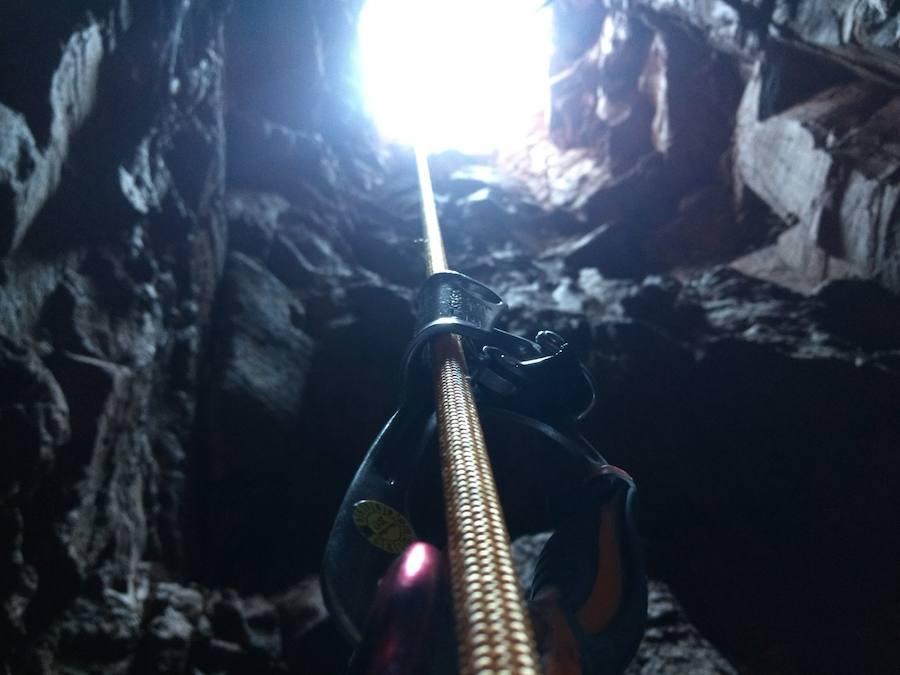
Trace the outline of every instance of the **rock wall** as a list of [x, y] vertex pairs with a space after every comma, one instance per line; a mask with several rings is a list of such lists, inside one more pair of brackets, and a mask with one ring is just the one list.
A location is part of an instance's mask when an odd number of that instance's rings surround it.
[[190, 537], [185, 518], [199, 380], [214, 297], [226, 250], [223, 2], [133, 3], [123, 2], [67, 3], [66, 9], [8, 2], [0, 12], [5, 54], [0, 153], [2, 268], [0, 295], [3, 401], [0, 423], [3, 452], [0, 643], [7, 672], [53, 672], [80, 667], [121, 671], [148, 644], [143, 607], [155, 592], [152, 569], [184, 570]]
[[[575, 246], [586, 251], [604, 250], [595, 265], [605, 276], [626, 277], [733, 262], [743, 271], [808, 293], [825, 280], [845, 277], [874, 279], [890, 290], [898, 291], [896, 235], [900, 218], [895, 187], [898, 175], [896, 110], [900, 88], [897, 8], [881, 3], [702, 2], [606, 2], [598, 3], [561, 2], [560, 31], [571, 37], [557, 54], [550, 133], [536, 132], [526, 149], [504, 159], [507, 167], [524, 179], [533, 198], [548, 208], [567, 210], [596, 228]], [[600, 27], [592, 33], [571, 27], [586, 24]]]
[[[398, 364], [413, 327], [412, 299], [421, 280], [418, 199], [410, 156], [379, 145], [356, 97], [351, 47], [358, 3], [91, 0], [65, 3], [13, 2], [0, 7], [0, 486], [0, 660], [6, 673], [342, 672], [349, 654], [324, 608], [316, 576], [325, 538], [346, 484], [398, 397]], [[575, 342], [599, 383], [599, 405], [583, 431], [610, 459], [630, 469], [641, 483], [645, 545], [653, 580], [648, 634], [629, 673], [894, 672], [900, 665], [896, 536], [900, 383], [900, 252], [897, 6], [879, 2], [558, 2], [556, 78], [550, 127], [493, 166], [450, 153], [432, 160], [452, 264], [495, 288], [509, 304], [505, 327], [525, 335], [550, 327]], [[526, 578], [540, 538], [517, 543]], [[502, 494], [508, 512], [527, 497], [511, 489]]]

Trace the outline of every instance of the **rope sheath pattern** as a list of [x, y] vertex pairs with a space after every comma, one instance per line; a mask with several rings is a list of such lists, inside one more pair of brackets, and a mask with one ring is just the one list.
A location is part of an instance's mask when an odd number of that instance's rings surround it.
[[434, 338], [432, 345], [436, 406], [440, 430], [441, 462], [455, 618], [461, 673], [465, 675], [538, 675], [540, 671], [530, 619], [512, 564], [509, 538], [469, 380], [460, 338], [454, 335], [444, 334]]

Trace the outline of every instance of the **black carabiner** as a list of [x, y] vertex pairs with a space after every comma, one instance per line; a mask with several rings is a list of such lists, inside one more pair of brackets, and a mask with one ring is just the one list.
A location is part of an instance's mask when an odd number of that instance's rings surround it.
[[[419, 292], [419, 327], [404, 356], [404, 388], [400, 406], [370, 447], [342, 502], [327, 544], [322, 571], [323, 592], [330, 610], [342, 632], [355, 646], [361, 643], [380, 580], [396, 558], [415, 540], [441, 548], [446, 543], [435, 436], [435, 416], [426, 353], [430, 338], [441, 331], [462, 335], [476, 399], [488, 439], [503, 508], [521, 533], [554, 530], [539, 559], [531, 594], [544, 650], [551, 656], [563, 640], [576, 643], [582, 673], [619, 673], [633, 656], [643, 633], [647, 601], [646, 581], [635, 522], [636, 487], [626, 472], [611, 466], [577, 431], [577, 425], [594, 403], [594, 384], [570, 346], [556, 334], [543, 331], [532, 341], [498, 330], [494, 325], [504, 305], [498, 296], [482, 284], [454, 271], [433, 275]], [[498, 426], [529, 440], [498, 452], [490, 437]], [[448, 636], [435, 650], [447, 652], [446, 663], [452, 663], [452, 641]], [[505, 505], [527, 503], [530, 507], [513, 513]]]

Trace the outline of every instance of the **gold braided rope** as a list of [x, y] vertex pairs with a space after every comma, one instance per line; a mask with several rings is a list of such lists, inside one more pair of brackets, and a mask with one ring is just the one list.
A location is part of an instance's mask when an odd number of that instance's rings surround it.
[[445, 334], [436, 337], [432, 342], [436, 406], [440, 429], [441, 462], [454, 607], [461, 674], [466, 675], [536, 675], [540, 672], [533, 634], [523, 596], [516, 578], [510, 554], [510, 542], [469, 380], [461, 343], [457, 336]]
[[[459, 336], [441, 333], [431, 341], [434, 384], [441, 453], [441, 464], [456, 631], [461, 674], [466, 675], [536, 675], [540, 672], [533, 634], [524, 599], [516, 579], [510, 553], [510, 542], [468, 376], [463, 348]], [[422, 202], [427, 274], [448, 271], [448, 266], [439, 224], [426, 154], [419, 146], [415, 152]]]

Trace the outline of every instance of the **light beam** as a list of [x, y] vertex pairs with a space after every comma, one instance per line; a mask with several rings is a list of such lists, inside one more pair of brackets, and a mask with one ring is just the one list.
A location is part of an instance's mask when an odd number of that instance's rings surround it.
[[552, 50], [552, 13], [545, 3], [533, 0], [368, 0], [360, 13], [358, 31], [363, 88], [367, 108], [385, 140], [419, 146], [428, 153], [453, 149], [470, 154], [487, 154], [521, 141], [547, 107], [549, 96], [549, 67]]

